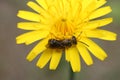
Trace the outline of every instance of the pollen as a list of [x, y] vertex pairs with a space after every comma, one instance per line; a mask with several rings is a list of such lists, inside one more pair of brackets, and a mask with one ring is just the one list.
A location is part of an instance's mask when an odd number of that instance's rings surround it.
[[75, 27], [73, 23], [71, 22], [73, 21], [67, 21], [69, 20], [63, 18], [57, 21], [56, 22], [52, 27], [51, 29], [51, 33], [50, 31], [52, 37], [50, 37], [58, 40], [68, 39], [72, 38], [72, 34], [73, 35], [75, 31]]

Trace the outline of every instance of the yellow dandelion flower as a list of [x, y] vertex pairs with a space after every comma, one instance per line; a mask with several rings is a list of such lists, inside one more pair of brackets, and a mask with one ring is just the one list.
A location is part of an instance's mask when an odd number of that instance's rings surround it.
[[28, 55], [27, 58], [28, 61], [33, 61], [31, 60], [35, 59], [40, 53], [41, 55], [36, 65], [40, 68], [43, 68], [50, 60], [50, 64], [49, 68], [54, 71], [57, 67], [60, 61], [62, 55], [64, 52], [66, 60], [71, 64], [71, 65], [73, 72], [79, 72], [81, 68], [80, 57], [81, 56], [87, 65], [89, 65], [93, 64], [93, 61], [89, 53], [89, 51], [97, 58], [103, 61], [107, 56], [103, 49], [102, 49], [94, 42], [89, 38], [96, 38], [104, 40], [108, 40], [112, 41], [116, 40], [116, 34], [112, 32], [101, 29], [99, 28], [106, 25], [112, 22], [112, 18], [106, 18], [97, 20], [96, 18], [98, 18], [107, 14], [111, 12], [112, 11], [110, 6], [103, 6], [106, 2], [106, 0], [36, 0], [36, 3], [32, 1], [28, 1], [27, 6], [28, 6], [34, 10], [36, 12], [32, 12], [23, 10], [19, 10], [17, 16], [23, 19], [28, 20], [28, 22], [19, 22], [18, 24], [18, 28], [25, 30], [29, 30], [30, 31], [21, 35], [16, 38], [17, 44], [26, 43], [24, 44], [28, 45], [36, 41], [40, 40], [40, 41], [31, 51]]

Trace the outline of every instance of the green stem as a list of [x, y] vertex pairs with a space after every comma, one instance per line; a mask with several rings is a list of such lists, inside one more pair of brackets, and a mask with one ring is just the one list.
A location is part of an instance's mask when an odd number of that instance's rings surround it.
[[74, 80], [74, 74], [70, 66], [69, 73], [69, 80]]

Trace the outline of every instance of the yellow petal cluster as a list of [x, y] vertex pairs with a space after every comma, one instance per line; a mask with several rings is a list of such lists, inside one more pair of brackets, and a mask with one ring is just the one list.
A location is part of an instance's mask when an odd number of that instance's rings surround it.
[[[27, 56], [27, 61], [31, 61], [36, 58], [39, 54], [41, 54], [39, 59], [36, 64], [39, 68], [43, 68], [50, 60], [50, 63], [49, 68], [54, 71], [57, 67], [59, 63], [63, 53], [65, 54], [66, 61], [68, 61], [71, 65], [73, 71], [78, 73], [81, 69], [81, 64], [80, 57], [84, 60], [87, 65], [91, 65], [93, 64], [93, 60], [89, 52], [90, 52], [97, 58], [103, 61], [107, 56], [107, 55], [103, 49], [99, 47], [96, 43], [91, 40], [91, 38], [95, 38], [104, 40], [108, 40], [112, 41], [116, 40], [116, 34], [112, 32], [105, 30], [101, 29], [101, 27], [107, 25], [112, 22], [112, 18], [97, 19], [111, 12], [112, 10], [110, 6], [104, 6], [104, 4], [108, 1], [104, 0], [36, 0], [36, 2], [30, 1], [26, 5], [31, 8], [34, 12], [23, 10], [19, 10], [17, 16], [20, 18], [27, 20], [28, 21], [20, 22], [16, 26], [20, 29], [26, 30], [30, 31], [20, 35], [16, 37], [16, 41], [18, 45], [24, 43], [27, 45], [31, 44], [36, 41], [40, 40], [40, 41], [30, 52]], [[77, 44], [70, 47], [63, 49], [61, 49], [46, 47], [50, 45], [48, 45], [48, 41], [51, 39], [60, 40], [71, 39], [74, 35], [77, 41]]]

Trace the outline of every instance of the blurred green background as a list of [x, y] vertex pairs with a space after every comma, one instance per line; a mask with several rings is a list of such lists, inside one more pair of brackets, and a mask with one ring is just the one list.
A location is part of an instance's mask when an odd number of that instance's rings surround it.
[[[31, 0], [0, 0], [0, 80], [68, 80], [69, 75], [68, 68], [70, 65], [66, 62], [64, 58], [62, 60], [60, 63], [60, 64], [56, 71], [50, 71], [48, 68], [48, 64], [44, 69], [40, 69], [35, 66], [36, 60], [37, 62], [38, 57], [31, 63], [26, 60], [26, 56], [31, 49], [37, 44], [35, 43], [29, 46], [21, 45], [16, 45], [15, 41], [15, 37], [24, 32], [21, 30], [17, 29], [16, 24], [22, 19], [17, 18], [16, 15], [18, 10], [20, 9], [31, 10], [26, 6], [26, 2]], [[89, 67], [82, 61], [82, 69], [80, 73], [75, 73], [75, 80], [120, 80], [120, 39], [119, 35], [120, 29], [120, 0], [108, 0], [108, 3], [105, 5], [110, 5], [112, 8], [113, 10], [114, 11], [107, 16], [111, 16], [114, 18], [114, 22], [103, 29], [106, 29], [112, 31], [118, 34], [117, 41], [112, 42], [108, 41], [99, 40], [95, 41], [107, 52], [108, 56], [108, 58], [103, 62], [100, 61], [92, 56], [94, 59], [94, 63], [93, 65]]]

